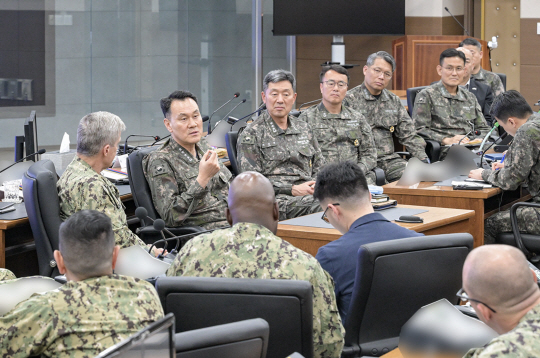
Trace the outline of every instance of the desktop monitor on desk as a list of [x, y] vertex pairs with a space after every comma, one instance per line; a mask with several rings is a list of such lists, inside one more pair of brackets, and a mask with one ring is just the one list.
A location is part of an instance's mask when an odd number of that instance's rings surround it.
[[[37, 125], [37, 120], [36, 111], [31, 111], [30, 116], [26, 120], [24, 126], [24, 136], [15, 136], [15, 156], [14, 161], [20, 160], [25, 156], [27, 156], [37, 152], [38, 148]], [[40, 159], [38, 154], [32, 156], [27, 159], [29, 161], [39, 161]]]

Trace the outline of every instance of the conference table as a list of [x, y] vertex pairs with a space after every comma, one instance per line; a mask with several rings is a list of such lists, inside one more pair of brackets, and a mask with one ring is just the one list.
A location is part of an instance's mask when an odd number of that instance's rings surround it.
[[514, 203], [529, 200], [531, 196], [526, 188], [521, 187], [513, 191], [504, 191], [499, 188], [493, 187], [480, 190], [455, 190], [450, 186], [434, 186], [435, 182], [421, 182], [411, 186], [403, 186], [397, 185], [397, 181], [383, 186], [384, 193], [401, 204], [433, 206], [444, 208], [469, 209], [474, 211], [472, 234], [474, 238], [474, 247], [482, 246], [484, 242], [484, 219], [500, 211], [509, 209]]
[[[475, 215], [473, 210], [439, 208], [438, 207], [409, 205], [398, 204], [398, 208], [415, 209], [425, 211], [416, 215], [424, 219], [424, 223], [396, 223], [399, 225], [408, 229], [428, 235], [432, 235], [454, 233], [462, 232], [473, 233], [475, 229], [473, 223]], [[314, 221], [313, 224], [291, 225], [284, 222], [278, 223], [277, 236], [310, 254], [315, 256], [319, 248], [341, 237], [341, 233], [337, 230], [333, 228], [322, 228], [318, 222]], [[312, 214], [314, 220], [321, 220], [322, 213]]]

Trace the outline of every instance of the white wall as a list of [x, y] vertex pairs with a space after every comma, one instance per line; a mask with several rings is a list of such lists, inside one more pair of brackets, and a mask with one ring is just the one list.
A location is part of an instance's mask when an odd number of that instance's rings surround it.
[[540, 1], [538, 0], [521, 0], [520, 4], [521, 18], [540, 18]]
[[405, 5], [405, 16], [410, 17], [438, 17], [451, 16], [443, 9], [446, 7], [456, 16], [464, 14], [464, 0], [406, 0]]

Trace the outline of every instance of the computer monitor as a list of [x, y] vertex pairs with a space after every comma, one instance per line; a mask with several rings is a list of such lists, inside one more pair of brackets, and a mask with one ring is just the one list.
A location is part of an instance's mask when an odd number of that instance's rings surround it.
[[[37, 122], [36, 111], [32, 111], [30, 115], [26, 120], [24, 126], [24, 138], [18, 137], [15, 138], [15, 161], [21, 159], [25, 156], [27, 156], [37, 152], [38, 148], [37, 126]], [[32, 161], [39, 161], [39, 155], [34, 155], [26, 159]], [[21, 150], [24, 142], [24, 155]]]
[[174, 338], [175, 330], [175, 319], [173, 314], [169, 313], [162, 319], [151, 324], [137, 333], [119, 343], [118, 343], [99, 354], [96, 358], [176, 358]]

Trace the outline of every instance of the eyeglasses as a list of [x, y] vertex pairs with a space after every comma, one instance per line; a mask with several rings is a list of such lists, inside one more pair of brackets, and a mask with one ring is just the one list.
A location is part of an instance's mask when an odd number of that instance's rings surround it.
[[458, 73], [464, 70], [464, 67], [443, 67], [443, 69], [449, 73], [453, 73], [455, 71], [457, 73]]
[[334, 88], [337, 83], [338, 88], [341, 89], [342, 89], [348, 86], [348, 83], [341, 81], [337, 82], [333, 80], [322, 81], [328, 88]]
[[385, 72], [383, 71], [379, 68], [371, 68], [373, 72], [374, 72], [377, 77], [379, 77], [383, 74], [385, 79], [389, 79], [391, 78], [393, 74], [390, 72]]
[[477, 303], [482, 304], [492, 311], [492, 312], [497, 313], [495, 310], [486, 304], [478, 300], [470, 298], [469, 297], [462, 287], [456, 294], [456, 296], [460, 298], [463, 302], [468, 301], [476, 302]]
[[[327, 207], [323, 213], [322, 217], [320, 218], [327, 223], [329, 223], [329, 220], [327, 216], [326, 217], [326, 213], [329, 208], [329, 206], [327, 206]], [[331, 205], [337, 206], [341, 205], [339, 203], [335, 203]]]

